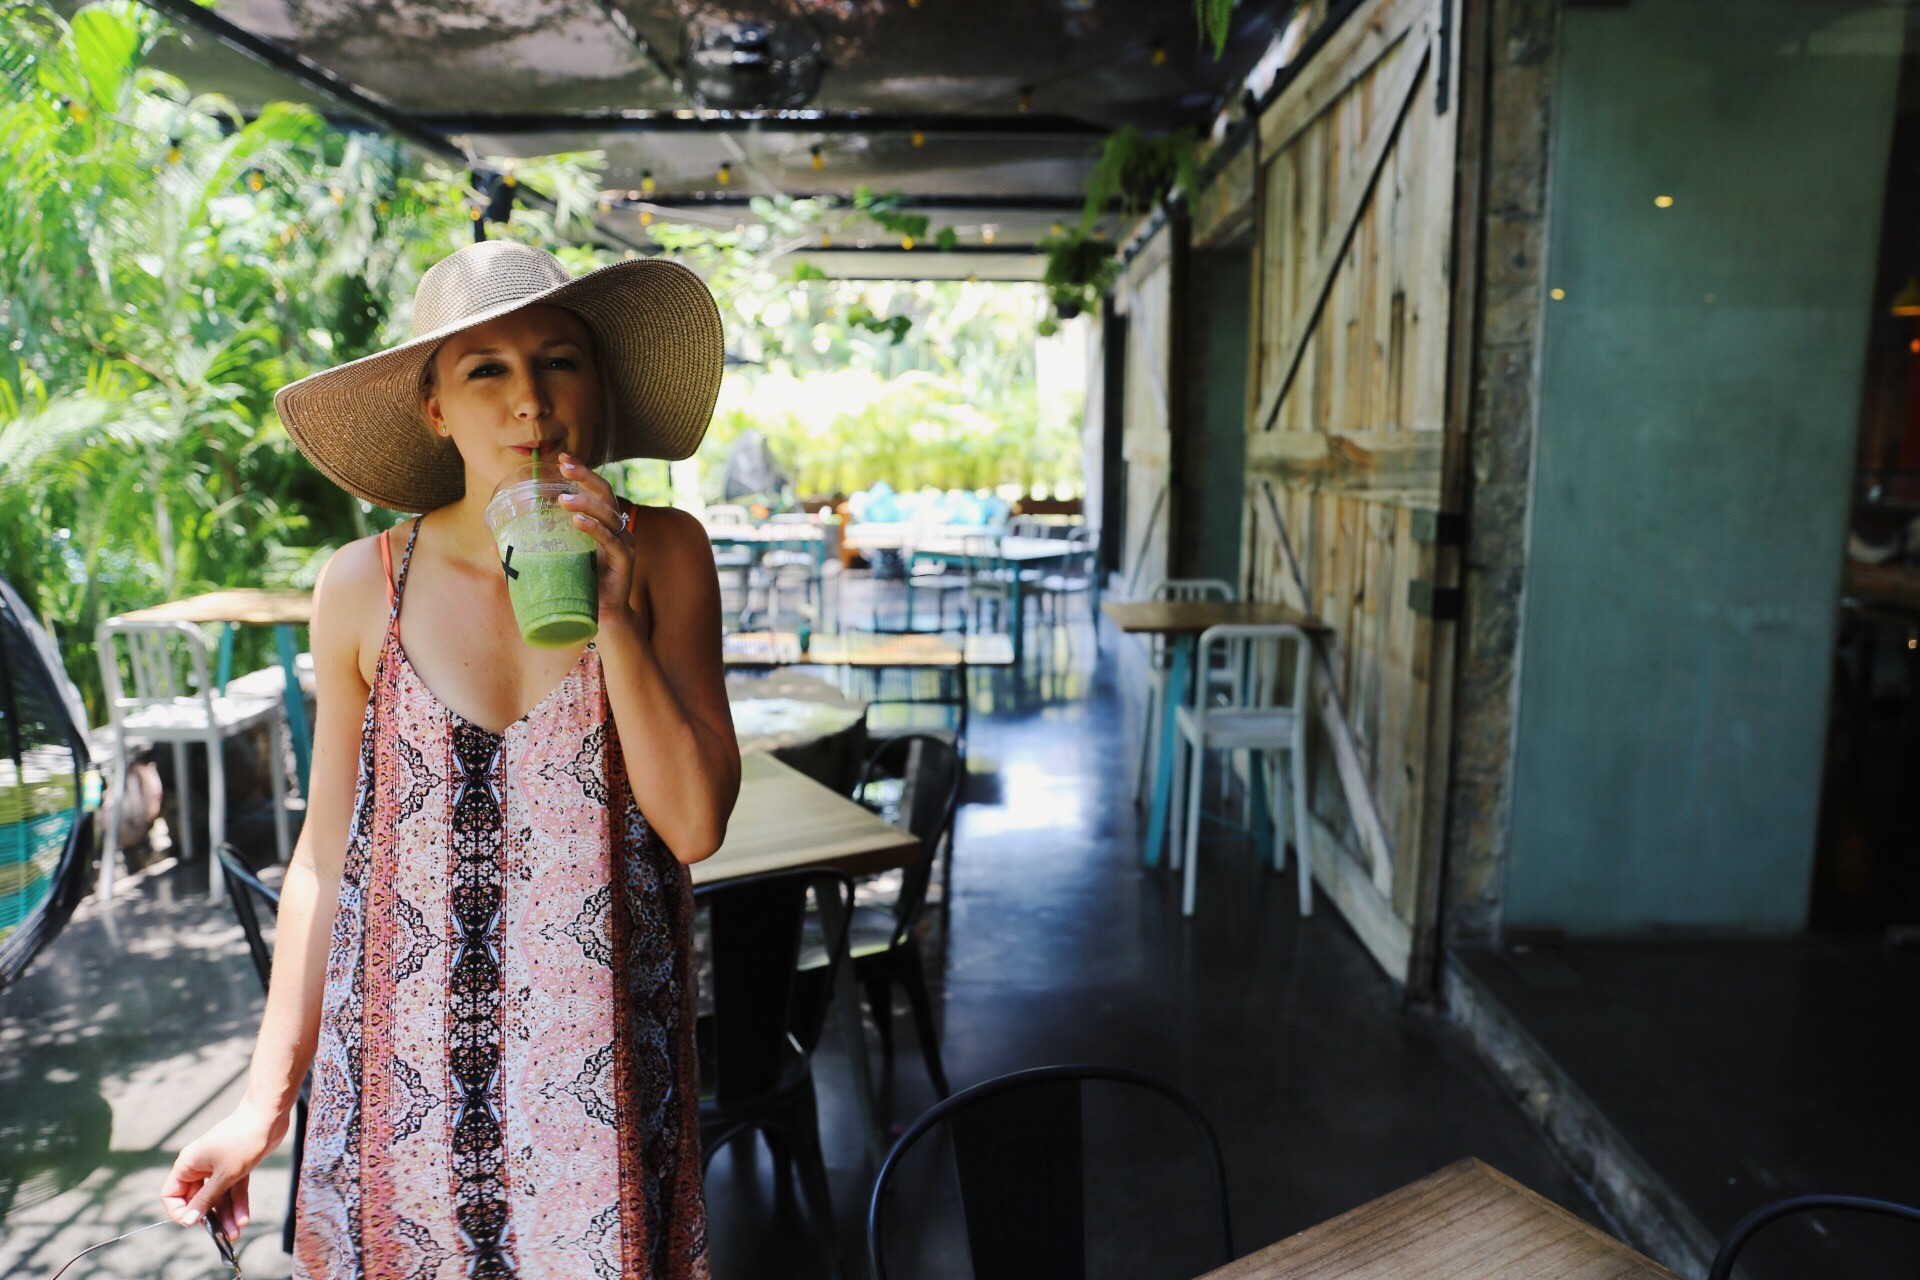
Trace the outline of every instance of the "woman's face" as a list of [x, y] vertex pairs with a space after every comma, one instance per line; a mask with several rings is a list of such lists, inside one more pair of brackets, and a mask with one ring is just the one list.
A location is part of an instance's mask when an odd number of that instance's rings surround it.
[[591, 458], [602, 412], [602, 388], [588, 329], [575, 315], [559, 307], [536, 304], [448, 338], [433, 356], [433, 381], [424, 405], [430, 428], [454, 441], [469, 473], [469, 492], [489, 493], [498, 481], [539, 454], [543, 466], [556, 463], [561, 450], [583, 460]]

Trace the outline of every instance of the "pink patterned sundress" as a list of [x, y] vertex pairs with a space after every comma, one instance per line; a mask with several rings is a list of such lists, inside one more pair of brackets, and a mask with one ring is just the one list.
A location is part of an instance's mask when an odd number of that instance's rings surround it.
[[454, 1280], [458, 1277], [551, 1277], [555, 1280], [694, 1280], [708, 1276], [693, 1036], [689, 874], [653, 832], [631, 796], [596, 650], [590, 645], [560, 684], [521, 720], [494, 734], [448, 709], [423, 683], [400, 645], [398, 619], [419, 521], [414, 521], [396, 583], [382, 536], [392, 606], [363, 725], [357, 793], [330, 946], [298, 1196], [293, 1274], [313, 1280]]

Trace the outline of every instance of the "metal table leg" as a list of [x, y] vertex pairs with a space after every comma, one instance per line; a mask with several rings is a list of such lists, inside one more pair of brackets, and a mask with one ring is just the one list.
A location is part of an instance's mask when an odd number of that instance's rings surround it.
[[296, 661], [297, 652], [293, 625], [280, 624], [275, 627], [276, 642], [284, 673], [283, 697], [295, 756], [299, 789], [303, 799], [310, 797], [310, 769], [311, 739]]
[[[861, 998], [855, 978], [853, 961], [849, 957], [838, 966], [834, 981], [836, 1012], [845, 1040], [859, 1116], [870, 1166], [877, 1171], [890, 1145], [878, 1109], [864, 1035]], [[840, 926], [841, 905], [838, 895], [817, 894], [821, 906], [824, 935], [831, 938]]]
[[1152, 804], [1143, 859], [1144, 865], [1151, 869], [1160, 866], [1166, 843], [1176, 743], [1178, 708], [1188, 696], [1191, 661], [1195, 637], [1187, 635], [1168, 636], [1173, 649], [1163, 700], [1159, 758], [1156, 769]]

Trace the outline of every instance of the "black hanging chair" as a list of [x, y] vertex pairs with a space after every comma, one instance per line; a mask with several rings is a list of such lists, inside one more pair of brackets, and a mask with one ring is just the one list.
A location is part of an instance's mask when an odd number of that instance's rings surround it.
[[12, 586], [0, 578], [0, 990], [17, 978], [40, 948], [58, 932], [85, 891], [93, 846], [93, 816], [84, 806], [84, 779], [91, 764], [84, 709], [52, 642]]

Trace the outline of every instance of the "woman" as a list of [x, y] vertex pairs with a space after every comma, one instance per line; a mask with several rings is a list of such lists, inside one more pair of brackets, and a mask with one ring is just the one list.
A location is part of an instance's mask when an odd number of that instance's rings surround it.
[[[307, 819], [284, 880], [270, 994], [242, 1102], [179, 1155], [162, 1192], [170, 1216], [191, 1226], [212, 1208], [231, 1235], [249, 1220], [248, 1174], [282, 1141], [303, 1077], [314, 1071], [296, 1224], [295, 1275], [327, 1280], [507, 1275], [672, 1280], [707, 1276], [689, 964], [690, 865], [719, 848], [737, 791], [740, 765], [723, 684], [717, 579], [704, 530], [682, 512], [624, 505], [584, 461], [691, 454], [710, 418], [723, 366], [720, 321], [709, 292], [692, 272], [660, 260], [629, 261], [571, 280], [552, 255], [512, 242], [481, 242], [436, 263], [416, 291], [413, 341], [284, 387], [276, 401], [290, 434], [319, 469], [357, 495], [394, 509], [427, 513], [337, 552], [318, 581], [311, 627], [318, 705]], [[598, 548], [599, 633], [582, 651], [540, 651], [521, 641], [483, 510], [497, 482], [535, 456], [581, 488], [569, 505]]]

